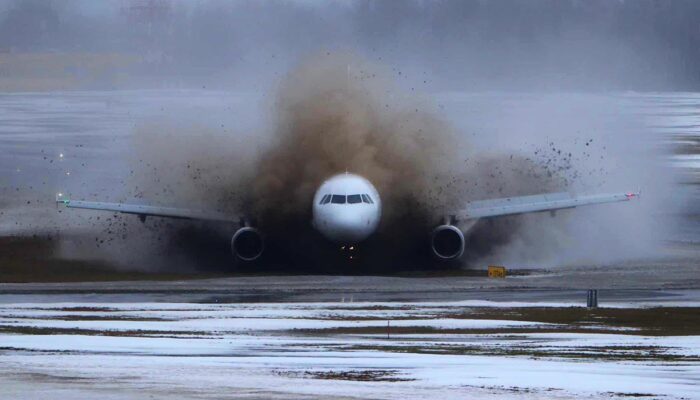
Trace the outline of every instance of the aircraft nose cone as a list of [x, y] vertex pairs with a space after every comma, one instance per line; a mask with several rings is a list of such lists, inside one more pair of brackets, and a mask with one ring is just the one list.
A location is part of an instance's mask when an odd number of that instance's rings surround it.
[[333, 220], [333, 225], [334, 239], [339, 242], [346, 243], [356, 243], [365, 239], [369, 234], [366, 221], [363, 222], [363, 220], [360, 215], [338, 215]]

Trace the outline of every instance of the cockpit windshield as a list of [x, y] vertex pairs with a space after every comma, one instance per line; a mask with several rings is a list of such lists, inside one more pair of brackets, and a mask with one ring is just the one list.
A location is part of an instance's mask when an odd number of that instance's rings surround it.
[[361, 195], [357, 194], [352, 194], [354, 195], [348, 195], [347, 198], [347, 202], [350, 204], [354, 204], [361, 203], [362, 201]]
[[375, 204], [371, 198], [368, 194], [355, 194], [347, 195], [325, 194], [318, 203], [324, 205], [329, 203], [336, 204], [358, 204], [362, 203], [371, 204]]
[[334, 204], [345, 204], [346, 202], [346, 196], [344, 195], [337, 195], [333, 194], [332, 197], [331, 202]]

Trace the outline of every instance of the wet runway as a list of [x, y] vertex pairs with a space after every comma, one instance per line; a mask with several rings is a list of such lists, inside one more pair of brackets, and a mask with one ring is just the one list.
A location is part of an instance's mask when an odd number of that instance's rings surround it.
[[[115, 399], [164, 398], [317, 399], [422, 399], [439, 394], [447, 398], [500, 398], [547, 399], [658, 397], [670, 399], [693, 398], [700, 381], [700, 285], [697, 281], [697, 264], [666, 264], [666, 274], [658, 274], [662, 265], [523, 271], [501, 280], [477, 276], [389, 277], [373, 276], [239, 276], [194, 280], [0, 284], [0, 397], [38, 399], [51, 392], [69, 400], [97, 396]], [[599, 309], [585, 309], [587, 284], [599, 288]]]
[[[99, 397], [108, 399], [175, 398], [220, 399], [422, 399], [440, 395], [446, 398], [513, 398], [531, 399], [640, 398], [693, 399], [700, 384], [700, 284], [697, 264], [691, 253], [679, 258], [615, 265], [516, 271], [504, 280], [446, 271], [407, 277], [296, 275], [226, 276], [204, 279], [39, 283], [0, 283], [0, 398], [44, 399], [47, 392], [68, 399]], [[599, 309], [584, 308], [588, 288], [599, 289]]]
[[617, 282], [601, 282], [589, 286], [571, 279], [570, 271], [542, 272], [540, 276], [516, 276], [501, 280], [478, 277], [455, 277], [411, 278], [359, 276], [274, 276], [238, 277], [180, 281], [150, 281], [18, 284], [0, 284], [0, 303], [87, 302], [151, 302], [224, 303], [253, 302], [342, 302], [409, 301], [414, 302], [479, 300], [503, 302], [561, 302], [584, 304], [587, 289], [598, 289], [601, 302], [652, 304], [660, 305], [691, 302], [700, 302], [700, 286], [697, 267], [687, 268], [688, 280], [678, 273], [678, 280], [662, 282], [626, 282], [624, 277]]
[[194, 281], [2, 285], [0, 301], [0, 397], [42, 399], [47, 393], [69, 399], [96, 397], [115, 399], [161, 398], [326, 399], [374, 398], [379, 399], [420, 399], [440, 395], [449, 398], [576, 398], [659, 397], [671, 399], [693, 398], [700, 383], [700, 289], [610, 289], [599, 292], [601, 309], [584, 308], [585, 290], [522, 288], [518, 276], [497, 282], [483, 278], [370, 278], [364, 277], [272, 276]]

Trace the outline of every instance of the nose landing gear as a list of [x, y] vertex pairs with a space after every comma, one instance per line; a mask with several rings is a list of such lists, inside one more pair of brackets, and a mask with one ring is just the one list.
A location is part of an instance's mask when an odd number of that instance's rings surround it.
[[359, 254], [358, 253], [357, 245], [342, 245], [340, 248], [340, 253], [343, 259], [350, 261], [355, 260], [357, 259]]

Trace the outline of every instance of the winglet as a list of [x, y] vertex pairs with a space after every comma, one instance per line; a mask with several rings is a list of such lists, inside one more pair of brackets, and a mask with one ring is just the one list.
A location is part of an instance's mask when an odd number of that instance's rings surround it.
[[625, 195], [629, 201], [630, 200], [636, 198], [640, 198], [641, 196], [641, 189], [637, 189], [639, 190], [636, 192], [630, 192], [625, 194]]
[[68, 196], [60, 192], [56, 194], [55, 202], [58, 204], [62, 204], [66, 205], [70, 203], [70, 200]]

